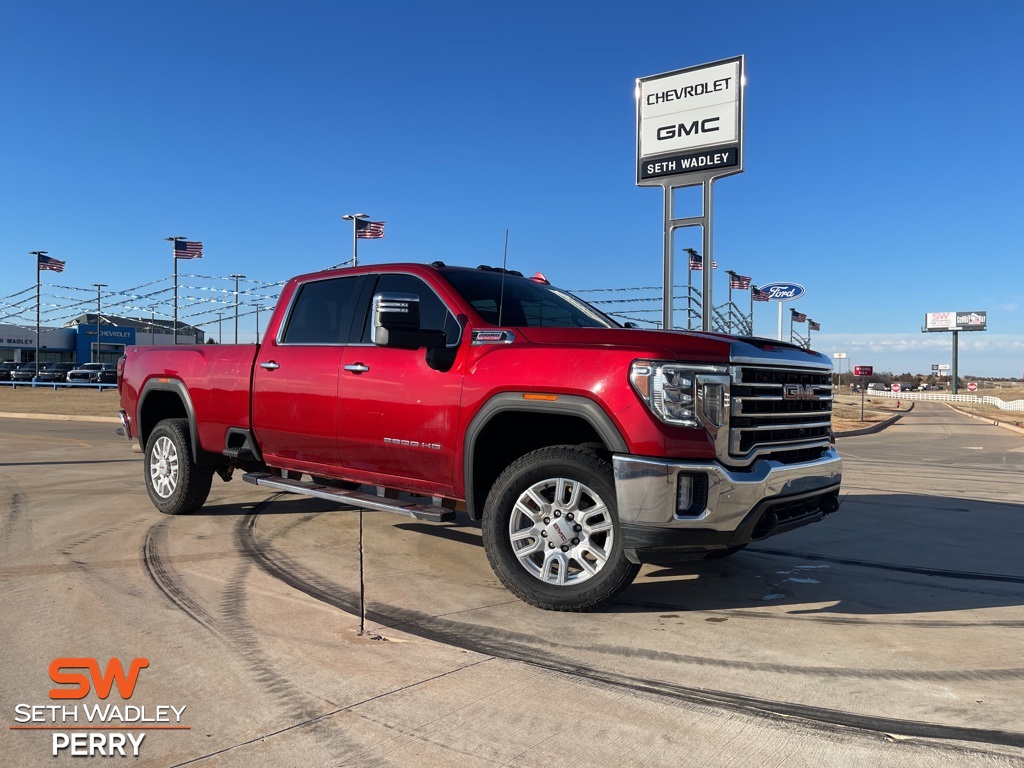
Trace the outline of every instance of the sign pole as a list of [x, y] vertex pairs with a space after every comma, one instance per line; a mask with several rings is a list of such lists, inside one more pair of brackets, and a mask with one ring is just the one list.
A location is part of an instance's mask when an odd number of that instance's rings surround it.
[[[666, 183], [663, 188], [664, 194], [663, 260], [663, 329], [668, 330], [673, 328], [674, 258], [672, 251], [673, 235], [674, 229], [673, 222], [673, 187]], [[689, 330], [689, 304], [690, 298], [688, 294], [687, 301], [687, 321], [686, 326]]]

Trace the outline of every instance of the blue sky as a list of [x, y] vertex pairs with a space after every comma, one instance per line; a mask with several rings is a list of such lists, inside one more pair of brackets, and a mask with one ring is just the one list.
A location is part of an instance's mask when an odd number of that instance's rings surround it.
[[[1019, 136], [1023, 107], [1019, 50], [1024, 34], [1024, 4], [1017, 2], [586, 2], [376, 2], [35, 2], [10, 0], [0, 12], [0, 240], [4, 297], [34, 285], [33, 249], [68, 262], [64, 274], [44, 273], [44, 282], [85, 289], [99, 281], [112, 293], [168, 278], [173, 270], [165, 235], [204, 241], [206, 258], [179, 266], [212, 279], [188, 278], [185, 283], [227, 291], [231, 272], [268, 283], [344, 261], [351, 256], [351, 230], [340, 214], [361, 211], [387, 223], [385, 239], [360, 242], [360, 262], [443, 260], [454, 265], [500, 264], [507, 230], [509, 266], [572, 289], [661, 286], [661, 190], [635, 186], [635, 78], [742, 54], [746, 56], [746, 171], [715, 185], [715, 304], [726, 300], [725, 268], [753, 277], [754, 284], [785, 280], [805, 285], [808, 296], [790, 305], [822, 324], [813, 346], [883, 370], [921, 372], [951, 360], [950, 334], [921, 334], [924, 312], [986, 310], [989, 331], [960, 334], [960, 373], [1021, 377], [1024, 369], [1020, 228], [1024, 162]], [[755, 306], [755, 333], [775, 336], [776, 304]], [[677, 282], [686, 282], [685, 260], [677, 258]], [[677, 237], [677, 254], [692, 235]]]

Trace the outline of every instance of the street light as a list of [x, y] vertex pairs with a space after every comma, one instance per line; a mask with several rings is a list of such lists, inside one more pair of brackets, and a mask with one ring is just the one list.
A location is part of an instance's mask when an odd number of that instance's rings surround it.
[[174, 245], [177, 241], [187, 240], [187, 236], [170, 236], [163, 239], [172, 243], [172, 254], [174, 265], [173, 309], [173, 344], [177, 345], [178, 341], [178, 269], [177, 265], [178, 261], [178, 257]]
[[155, 310], [160, 304], [154, 304], [150, 306], [151, 314], [151, 345], [155, 345]]
[[101, 362], [100, 352], [101, 312], [101, 288], [107, 286], [107, 284], [94, 283], [95, 284], [91, 284], [97, 288], [97, 307], [96, 330], [96, 359], [91, 362]]
[[216, 313], [218, 317], [218, 344], [222, 344], [222, 319], [223, 313], [218, 311]]
[[352, 259], [354, 267], [358, 265], [357, 258], [357, 249], [358, 237], [357, 239], [358, 223], [358, 219], [369, 219], [368, 215], [364, 213], [356, 213], [354, 214], [346, 214], [342, 216], [342, 220], [351, 220], [353, 223], [353, 255]]
[[259, 344], [260, 336], [260, 331], [259, 316], [260, 310], [265, 308], [258, 304], [255, 305], [256, 327], [256, 344]]
[[36, 318], [35, 353], [34, 361], [35, 367], [35, 372], [37, 375], [39, 370], [40, 328], [40, 286], [41, 282], [39, 264], [42, 257], [46, 256], [49, 252], [42, 250], [30, 251], [29, 253], [36, 256], [37, 272], [37, 295]]
[[235, 315], [234, 338], [234, 343], [238, 344], [238, 330], [239, 308], [239, 280], [245, 278], [245, 275], [239, 274], [232, 274], [228, 277], [235, 279], [235, 290], [234, 294], [235, 298]]

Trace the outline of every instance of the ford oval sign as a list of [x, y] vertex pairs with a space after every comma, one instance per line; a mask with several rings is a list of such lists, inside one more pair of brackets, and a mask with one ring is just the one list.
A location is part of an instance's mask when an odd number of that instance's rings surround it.
[[760, 290], [768, 294], [768, 300], [782, 302], [795, 300], [803, 297], [806, 293], [805, 288], [801, 285], [793, 283], [783, 282], [775, 282], [766, 284], [760, 287]]

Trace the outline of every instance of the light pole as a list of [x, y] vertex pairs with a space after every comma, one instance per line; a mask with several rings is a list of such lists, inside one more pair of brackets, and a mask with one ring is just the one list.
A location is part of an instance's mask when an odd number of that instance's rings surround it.
[[369, 219], [368, 215], [364, 213], [356, 213], [354, 214], [346, 214], [342, 216], [342, 220], [351, 220], [353, 223], [353, 246], [352, 255], [353, 266], [358, 266], [357, 255], [357, 249], [358, 237], [357, 239], [358, 223], [358, 219]]
[[35, 352], [34, 362], [35, 368], [35, 373], [38, 374], [39, 368], [40, 328], [40, 285], [41, 281], [39, 263], [42, 257], [46, 256], [49, 252], [41, 250], [28, 252], [36, 256], [37, 270], [37, 294], [36, 317]]
[[177, 241], [183, 241], [188, 238], [184, 236], [170, 236], [163, 239], [172, 243], [172, 254], [174, 265], [173, 309], [173, 345], [178, 343], [178, 331], [177, 327], [178, 323], [178, 270], [177, 266], [178, 258], [177, 252], [174, 245]]
[[95, 360], [90, 360], [93, 362], [102, 362], [100, 354], [101, 312], [101, 288], [107, 286], [107, 284], [94, 283], [93, 285], [97, 288], [97, 306], [96, 329], [96, 355]]
[[255, 305], [256, 327], [256, 344], [259, 344], [260, 336], [260, 331], [259, 316], [260, 310], [264, 308], [258, 304]]
[[239, 309], [239, 280], [245, 278], [245, 275], [239, 274], [232, 274], [228, 277], [235, 279], [235, 289], [234, 293], [235, 299], [235, 314], [234, 337], [234, 343], [238, 344], [238, 331]]
[[155, 345], [155, 308], [160, 304], [154, 304], [150, 306], [151, 314], [151, 345]]
[[215, 312], [218, 316], [218, 344], [222, 344], [222, 320], [223, 312]]

